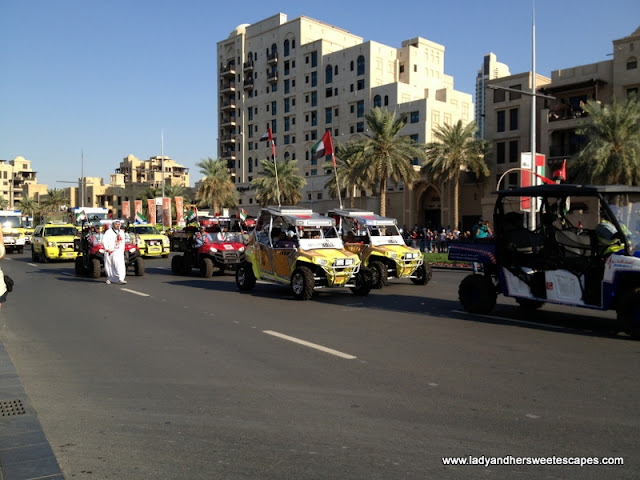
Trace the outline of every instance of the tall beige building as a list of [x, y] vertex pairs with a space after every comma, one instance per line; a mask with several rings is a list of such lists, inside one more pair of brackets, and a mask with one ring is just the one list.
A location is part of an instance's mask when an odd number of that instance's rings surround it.
[[7, 200], [9, 209], [18, 209], [22, 198], [29, 196], [29, 186], [37, 184], [36, 172], [31, 169], [31, 161], [21, 156], [17, 156], [12, 160], [0, 160], [0, 195]]
[[[259, 161], [271, 156], [271, 146], [258, 140], [271, 127], [276, 142], [278, 159], [296, 159], [300, 173], [308, 181], [303, 193], [303, 203], [321, 212], [337, 205], [337, 200], [329, 199], [323, 186], [327, 179], [323, 163], [312, 160], [311, 149], [327, 129], [331, 130], [335, 144], [362, 138], [366, 133], [365, 113], [376, 106], [407, 113], [408, 122], [402, 133], [421, 143], [432, 141], [432, 128], [445, 123], [470, 122], [473, 116], [472, 95], [454, 90], [453, 78], [444, 73], [445, 46], [418, 37], [404, 41], [399, 49], [363, 39], [343, 29], [304, 16], [288, 21], [286, 15], [279, 14], [250, 25], [241, 25], [217, 45], [218, 81], [218, 145], [220, 157], [227, 160], [229, 171], [241, 195], [242, 206], [251, 214], [259, 211], [249, 182], [259, 174]], [[415, 223], [450, 224], [452, 211], [449, 191], [422, 178], [411, 192], [402, 185], [389, 185], [387, 212], [406, 225]], [[462, 187], [461, 200], [461, 216], [481, 193], [472, 182]], [[365, 191], [358, 206], [374, 208], [377, 201]]]
[[485, 135], [485, 111], [487, 90], [486, 87], [488, 81], [494, 79], [510, 75], [509, 67], [505, 64], [497, 61], [497, 57], [494, 53], [490, 53], [484, 56], [482, 67], [478, 72], [476, 79], [475, 121], [477, 126], [476, 138], [483, 139]]
[[[560, 168], [565, 160], [570, 164], [572, 156], [582, 149], [586, 140], [575, 132], [581, 122], [588, 122], [589, 118], [583, 115], [579, 104], [593, 99], [603, 104], [611, 103], [614, 96], [621, 100], [632, 93], [637, 96], [640, 88], [640, 70], [637, 65], [640, 54], [640, 27], [629, 36], [613, 41], [613, 59], [552, 71], [551, 78], [536, 75], [536, 92], [553, 98], [538, 97], [536, 101], [536, 151], [546, 156], [546, 176], [550, 176], [554, 170]], [[531, 96], [499, 89], [486, 90], [486, 131], [485, 138], [493, 143], [493, 178], [486, 186], [486, 194], [496, 188], [498, 180], [502, 177], [501, 188], [520, 185], [522, 172], [514, 169], [520, 166], [520, 153], [531, 151]], [[531, 71], [488, 81], [487, 85], [494, 87], [516, 88], [531, 92]], [[483, 215], [490, 217], [494, 199], [487, 194], [483, 199]]]

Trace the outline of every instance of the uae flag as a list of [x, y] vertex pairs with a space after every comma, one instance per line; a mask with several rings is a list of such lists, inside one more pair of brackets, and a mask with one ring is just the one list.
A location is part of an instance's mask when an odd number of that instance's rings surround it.
[[76, 213], [76, 215], [75, 219], [76, 223], [79, 223], [84, 220], [85, 221], [89, 220], [88, 219], [86, 214], [84, 210], [80, 210], [82, 211]]
[[270, 128], [269, 130], [262, 135], [259, 140], [260, 141], [268, 141], [272, 140], [272, 133]]
[[197, 214], [195, 210], [193, 209], [191, 209], [188, 213], [186, 218], [186, 222], [189, 223], [197, 222]]
[[239, 217], [243, 222], [246, 221], [247, 217], [248, 217], [247, 213], [245, 209], [241, 209], [239, 213]]
[[331, 156], [333, 163], [335, 168], [336, 164], [333, 147], [331, 135], [331, 131], [327, 130], [320, 141], [312, 148], [313, 155], [313, 159], [316, 160], [327, 156]]
[[137, 212], [136, 211], [134, 223], [146, 223], [147, 221], [147, 220], [141, 212]]

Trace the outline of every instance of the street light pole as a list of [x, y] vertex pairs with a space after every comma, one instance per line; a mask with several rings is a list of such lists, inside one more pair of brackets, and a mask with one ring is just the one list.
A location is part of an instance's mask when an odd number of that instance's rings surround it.
[[[531, 122], [531, 168], [530, 185], [537, 185], [537, 179], [534, 173], [537, 171], [536, 160], [536, 110], [536, 52], [535, 48], [536, 44], [535, 29], [535, 0], [533, 0], [532, 5], [532, 79], [531, 83], [532, 87]], [[529, 230], [534, 231], [536, 227], [537, 197], [532, 196], [530, 199], [530, 207]]]

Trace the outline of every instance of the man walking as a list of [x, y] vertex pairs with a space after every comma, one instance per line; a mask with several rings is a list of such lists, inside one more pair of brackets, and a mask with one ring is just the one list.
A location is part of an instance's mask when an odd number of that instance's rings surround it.
[[125, 246], [125, 236], [124, 232], [121, 228], [121, 221], [118, 219], [112, 221], [112, 226], [105, 233], [103, 239], [103, 246], [105, 250], [104, 267], [107, 278], [106, 283], [109, 284], [113, 283], [126, 284], [126, 268], [124, 256]]

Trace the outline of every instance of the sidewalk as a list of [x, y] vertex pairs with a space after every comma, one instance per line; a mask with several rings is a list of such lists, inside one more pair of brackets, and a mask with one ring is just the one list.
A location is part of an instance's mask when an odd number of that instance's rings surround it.
[[26, 480], [30, 479], [55, 480], [65, 480], [54, 454], [41, 426], [36, 414], [31, 405], [15, 368], [3, 344], [0, 340], [0, 480]]

